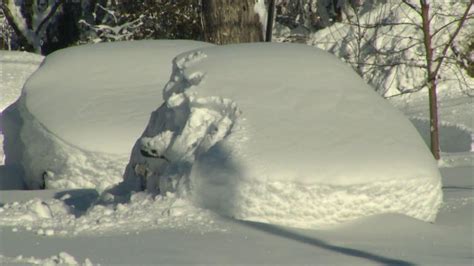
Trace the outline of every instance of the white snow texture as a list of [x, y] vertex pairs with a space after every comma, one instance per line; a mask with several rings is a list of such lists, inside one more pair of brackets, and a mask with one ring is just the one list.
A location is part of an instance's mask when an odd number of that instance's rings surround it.
[[60, 50], [46, 57], [42, 65], [26, 82], [19, 100], [4, 112], [2, 117], [5, 137], [5, 165], [20, 165], [24, 171], [27, 188], [94, 188], [101, 190], [120, 182], [133, 144], [145, 126], [153, 109], [162, 103], [160, 99], [160, 90], [167, 82], [171, 73], [171, 60], [176, 54], [200, 47], [212, 45], [203, 42], [176, 40], [153, 41], [116, 42], [81, 46]]
[[[391, 212], [404, 214], [426, 221], [434, 221], [442, 199], [440, 176], [436, 163], [415, 129], [405, 117], [374, 92], [356, 73], [333, 56], [316, 48], [294, 44], [263, 44], [259, 43], [211, 47], [183, 53], [173, 60], [173, 73], [163, 92], [164, 103], [153, 114], [141, 138], [135, 143], [122, 186], [130, 189], [165, 193], [169, 191], [192, 198], [196, 204], [235, 218], [305, 228], [336, 224], [368, 215]], [[288, 69], [292, 69], [291, 76], [287, 75]]]

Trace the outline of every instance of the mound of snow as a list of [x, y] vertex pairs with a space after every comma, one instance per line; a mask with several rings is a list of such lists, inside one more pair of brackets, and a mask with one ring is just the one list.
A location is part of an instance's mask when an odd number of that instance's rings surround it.
[[81, 265], [74, 257], [69, 254], [65, 252], [61, 252], [57, 255], [55, 255], [48, 258], [43, 259], [32, 257], [25, 257], [21, 255], [15, 258], [9, 258], [4, 256], [0, 254], [0, 262], [6, 265], [14, 264], [23, 265], [41, 265], [45, 266], [66, 265], [76, 265], [93, 266], [92, 262], [87, 258]]
[[5, 112], [4, 119], [6, 165], [20, 164], [24, 170], [26, 183], [29, 188], [39, 188], [44, 186], [48, 188], [96, 188], [101, 189], [119, 182], [134, 142], [147, 122], [152, 111], [161, 104], [159, 88], [163, 87], [169, 79], [171, 71], [171, 61], [177, 54], [193, 49], [210, 45], [202, 42], [178, 40], [120, 42], [81, 46], [58, 51], [48, 56], [40, 67], [26, 83], [19, 101]]
[[313, 47], [291, 44], [243, 44], [205, 48], [181, 54], [174, 59], [173, 73], [163, 92], [165, 103], [154, 112], [144, 133], [134, 146], [121, 188], [159, 192], [176, 191], [189, 196], [198, 204], [235, 218], [300, 227], [311, 227], [334, 224], [373, 214], [392, 212], [404, 214], [427, 221], [434, 220], [442, 199], [440, 176], [435, 162], [416, 130], [407, 119], [372, 90], [355, 72], [331, 55]]

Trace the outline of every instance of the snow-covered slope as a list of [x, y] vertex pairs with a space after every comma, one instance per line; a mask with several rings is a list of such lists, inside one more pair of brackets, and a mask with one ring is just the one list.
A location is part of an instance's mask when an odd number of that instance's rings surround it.
[[[191, 191], [192, 196], [197, 203], [226, 215], [242, 219], [302, 227], [312, 227], [337, 223], [376, 213], [396, 212], [433, 222], [441, 202], [440, 176], [435, 162], [416, 130], [405, 117], [374, 92], [355, 72], [331, 55], [321, 50], [304, 45], [278, 44], [242, 44], [206, 48], [185, 53], [175, 58], [172, 77], [163, 92], [165, 102], [153, 115], [142, 137], [135, 144], [122, 187], [130, 187], [135, 190], [146, 189], [163, 193], [177, 189], [179, 193]], [[287, 75], [288, 68], [292, 70], [291, 77]]]
[[120, 180], [129, 153], [137, 136], [141, 134], [142, 129], [146, 124], [153, 109], [162, 102], [160, 90], [168, 80], [171, 72], [171, 60], [177, 54], [191, 49], [211, 45], [206, 43], [191, 41], [175, 41], [162, 40], [154, 41], [120, 42], [81, 46], [57, 51], [46, 58], [42, 66], [26, 83], [19, 101], [4, 112], [6, 165], [19, 164], [24, 168], [26, 184], [31, 188], [71, 188], [92, 187], [101, 189], [114, 184]]

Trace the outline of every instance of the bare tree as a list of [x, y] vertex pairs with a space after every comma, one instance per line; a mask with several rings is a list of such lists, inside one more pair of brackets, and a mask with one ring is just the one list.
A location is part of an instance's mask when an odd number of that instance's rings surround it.
[[55, 50], [66, 47], [72, 43], [78, 38], [79, 34], [77, 22], [81, 14], [81, 2], [77, 1], [55, 0], [37, 0], [33, 1], [21, 0], [3, 0], [0, 4], [0, 8], [3, 12], [9, 24], [14, 30], [16, 35], [20, 40], [21, 44], [26, 50], [35, 51], [39, 53], [47, 54]]
[[206, 41], [218, 44], [238, 43], [247, 42], [259, 42], [263, 41], [264, 36], [261, 23], [258, 15], [254, 10], [256, 0], [241, 0], [237, 1], [231, 0], [207, 0], [202, 2], [202, 20], [203, 24], [204, 38]]
[[[426, 0], [404, 0], [397, 2], [383, 3], [373, 0], [360, 5], [356, 1], [352, 1], [343, 8], [343, 21], [315, 34], [312, 44], [334, 53], [345, 60], [349, 64], [382, 95], [387, 98], [427, 89], [429, 96], [429, 108], [431, 128], [431, 150], [436, 159], [440, 159], [437, 105], [437, 91], [440, 85], [448, 81], [455, 79], [461, 91], [468, 96], [472, 96], [473, 88], [467, 76], [470, 62], [468, 47], [458, 42], [456, 38], [463, 34], [464, 40], [474, 33], [472, 23], [474, 16], [471, 11], [472, 1], [455, 3], [458, 8], [462, 5], [462, 9], [449, 9], [450, 4], [442, 2], [430, 3]], [[470, 27], [464, 27], [469, 22]]]
[[436, 35], [441, 33], [444, 28], [434, 29], [433, 32], [431, 22], [437, 14], [431, 14], [432, 9], [428, 0], [420, 0], [420, 10], [407, 0], [403, 0], [403, 2], [415, 10], [422, 17], [423, 40], [426, 57], [427, 84], [429, 92], [430, 120], [431, 151], [436, 159], [440, 159], [439, 136], [437, 88], [441, 67], [446, 59], [448, 51], [452, 46], [452, 45], [469, 15], [470, 10], [473, 4], [473, 0], [469, 2], [463, 14], [460, 18], [453, 21], [452, 23], [456, 25], [452, 33], [449, 34], [449, 37], [443, 45], [436, 50], [433, 43], [433, 38], [436, 38]]

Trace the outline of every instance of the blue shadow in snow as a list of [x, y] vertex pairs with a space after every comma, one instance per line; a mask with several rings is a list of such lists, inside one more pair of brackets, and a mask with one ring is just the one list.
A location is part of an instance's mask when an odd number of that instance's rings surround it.
[[385, 257], [365, 251], [360, 250], [352, 248], [337, 246], [316, 238], [307, 236], [302, 234], [269, 224], [265, 224], [261, 223], [246, 221], [234, 220], [236, 222], [248, 227], [274, 235], [284, 238], [292, 240], [305, 244], [311, 245], [315, 247], [335, 252], [343, 255], [355, 257], [367, 260], [384, 265], [413, 266], [417, 264], [401, 260]]

